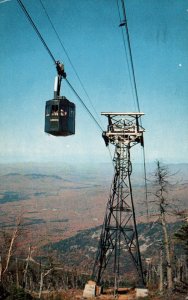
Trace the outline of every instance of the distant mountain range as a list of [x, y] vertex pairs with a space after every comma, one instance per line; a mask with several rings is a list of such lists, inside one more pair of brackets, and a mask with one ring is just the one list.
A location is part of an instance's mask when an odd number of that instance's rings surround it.
[[[11, 231], [11, 228], [15, 226], [16, 218], [21, 215], [22, 219], [23, 227], [27, 228], [27, 238], [23, 238], [22, 244], [28, 245], [28, 241], [34, 244], [40, 244], [42, 239], [42, 244], [47, 244], [49, 240], [53, 243], [74, 236], [81, 230], [85, 230], [99, 226], [103, 223], [104, 214], [110, 190], [113, 174], [113, 169], [111, 164], [82, 165], [78, 166], [45, 164], [20, 164], [12, 165], [1, 164], [0, 173], [0, 215], [1, 219], [0, 224], [1, 228]], [[170, 185], [169, 195], [174, 202], [174, 207], [178, 210], [183, 210], [188, 208], [187, 193], [188, 195], [188, 164], [173, 164], [169, 166], [169, 172], [175, 175], [169, 178], [175, 185]], [[143, 167], [141, 164], [134, 164], [133, 169], [132, 182], [134, 199], [137, 216], [137, 221], [144, 223], [146, 220], [146, 204], [144, 184]], [[153, 215], [157, 215], [157, 207], [153, 204], [148, 203], [150, 211]], [[147, 164], [148, 174], [152, 174], [155, 164]], [[148, 181], [148, 191], [152, 190], [151, 183], [152, 182]], [[153, 175], [147, 176], [151, 179]]]

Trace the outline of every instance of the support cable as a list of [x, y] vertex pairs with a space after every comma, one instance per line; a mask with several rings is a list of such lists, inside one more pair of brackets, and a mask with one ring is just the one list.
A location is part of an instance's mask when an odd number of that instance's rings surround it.
[[[21, 0], [17, 0], [18, 3], [29, 21], [36, 33], [42, 43], [47, 51], [52, 60], [56, 65], [57, 61], [53, 55], [45, 41], [39, 31], [24, 5]], [[69, 86], [74, 93], [77, 97], [83, 106], [89, 114], [90, 116], [96, 124], [101, 131], [103, 132], [103, 130], [101, 126], [93, 115], [85, 104], [84, 102], [73, 87], [69, 81], [65, 78], [66, 81]], [[109, 154], [112, 159], [110, 150], [109, 148]]]
[[121, 24], [122, 20], [121, 19], [120, 9], [119, 5], [118, 0], [117, 1], [117, 5], [119, 17], [120, 23], [121, 30], [123, 42], [123, 44], [125, 52], [126, 59], [128, 70], [129, 77], [131, 86], [132, 95], [135, 103], [134, 103], [136, 107], [135, 97], [133, 84], [131, 74], [130, 65], [128, 59], [128, 55], [126, 45], [125, 38], [122, 25]]
[[143, 155], [143, 161], [144, 177], [144, 183], [145, 195], [146, 211], [147, 217], [147, 221], [149, 221], [149, 213], [148, 198], [148, 192], [147, 177], [146, 164], [145, 151], [144, 144], [142, 149]]
[[[25, 7], [21, 0], [17, 0], [17, 1], [22, 9], [24, 13], [28, 19], [32, 26], [42, 43], [46, 49], [51, 58], [56, 65], [56, 60], [46, 43], [39, 31], [31, 17]], [[83, 101], [76, 91], [67, 79], [65, 77], [65, 79], [69, 86], [80, 101], [86, 110], [97, 125], [100, 129], [102, 132], [103, 130], [102, 128], [93, 115]]]
[[82, 99], [78, 94], [74, 88], [71, 84], [67, 79], [66, 77], [65, 80], [71, 89], [79, 100], [83, 106], [87, 111], [96, 124], [103, 133], [103, 129], [102, 128], [96, 119], [85, 104]]
[[95, 108], [88, 93], [87, 92], [81, 79], [77, 71], [72, 62], [68, 53], [68, 52], [63, 44], [63, 43], [53, 23], [48, 12], [47, 11], [42, 1], [43, 0], [39, 0], [40, 3], [45, 13], [47, 18], [48, 18], [49, 23], [50, 23], [59, 42], [72, 68], [73, 69], [78, 80], [88, 99], [98, 119], [101, 125], [101, 120], [99, 118]]
[[[140, 112], [140, 107], [138, 95], [136, 80], [134, 68], [133, 58], [132, 53], [130, 40], [128, 26], [126, 12], [124, 0], [121, 0], [123, 15], [123, 22], [121, 25], [121, 26], [125, 26], [126, 32], [127, 41], [129, 53], [131, 67], [132, 73], [133, 82], [134, 86], [135, 93], [137, 106], [138, 112]], [[146, 170], [146, 166], [145, 149], [143, 144], [143, 153], [144, 171], [144, 180], [145, 192], [146, 208], [147, 214], [147, 218], [149, 217], [148, 200], [148, 194], [147, 181], [146, 174], [147, 174]], [[117, 0], [117, 4], [120, 18], [121, 21], [121, 19], [119, 7], [118, 0]], [[140, 118], [140, 123], [142, 127], [142, 121]], [[123, 36], [123, 41], [124, 39], [124, 34]], [[124, 40], [124, 44], [125, 46], [125, 42]], [[128, 67], [129, 69], [129, 65], [128, 63]], [[126, 54], [127, 56], [127, 53]]]
[[51, 58], [56, 65], [56, 61], [55, 58], [47, 45], [39, 31], [34, 23], [34, 22], [29, 14], [26, 9], [24, 5], [21, 0], [17, 0], [17, 1], [19, 4], [24, 13], [28, 19], [32, 26], [42, 43], [46, 49]]
[[129, 52], [131, 67], [132, 71], [133, 81], [135, 92], [136, 100], [138, 111], [139, 112], [140, 112], [140, 108], [138, 96], [136, 80], [135, 75], [133, 60], [131, 46], [130, 40], [128, 27], [127, 20], [126, 12], [125, 7], [124, 0], [121, 0], [123, 13], [124, 19], [124, 23], [126, 31], [126, 35], [127, 39]]

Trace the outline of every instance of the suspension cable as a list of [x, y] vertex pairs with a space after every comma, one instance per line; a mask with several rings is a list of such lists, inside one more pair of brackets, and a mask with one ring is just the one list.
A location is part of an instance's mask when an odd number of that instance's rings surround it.
[[148, 198], [148, 192], [147, 177], [146, 164], [145, 149], [143, 144], [142, 153], [143, 151], [143, 155], [144, 171], [144, 179], [145, 195], [146, 211], [147, 217], [148, 222], [149, 220], [149, 213]]
[[138, 112], [140, 112], [140, 108], [138, 96], [136, 80], [135, 75], [133, 60], [131, 46], [130, 40], [128, 27], [127, 20], [126, 12], [125, 7], [124, 0], [121, 0], [123, 13], [124, 19], [124, 25], [125, 25], [127, 41], [128, 45], [130, 60], [132, 72], [134, 88], [135, 90], [136, 101], [138, 110]]
[[[136, 80], [134, 68], [133, 58], [132, 53], [130, 40], [128, 26], [126, 12], [124, 0], [121, 0], [123, 15], [124, 18], [122, 26], [125, 26], [126, 32], [127, 41], [129, 53], [131, 67], [132, 73], [133, 82], [134, 86], [135, 93], [137, 106], [138, 112], [140, 112], [140, 107], [138, 95]], [[148, 195], [147, 180], [146, 164], [145, 151], [144, 144], [142, 148], [143, 149], [143, 153], [144, 173], [144, 178], [145, 194], [146, 208], [147, 214], [147, 218], [149, 217], [148, 200]], [[119, 10], [119, 8], [118, 0], [117, 0], [118, 10]], [[140, 123], [142, 127], [142, 121], [140, 118]], [[124, 44], [125, 49], [126, 49], [125, 45], [125, 41]], [[119, 11], [119, 15], [120, 15], [120, 11]], [[123, 38], [124, 40], [124, 36], [123, 34]], [[129, 69], [129, 65], [128, 63], [128, 67]], [[120, 17], [121, 19], [121, 16]]]
[[22, 9], [24, 13], [28, 19], [32, 26], [42, 43], [46, 49], [47, 51], [54, 63], [56, 63], [56, 61], [53, 55], [43, 38], [39, 31], [34, 23], [34, 22], [29, 14], [26, 9], [24, 5], [21, 0], [17, 0], [17, 1]]
[[47, 10], [44, 5], [42, 0], [39, 0], [40, 3], [45, 13], [48, 20], [51, 25], [58, 40], [71, 66], [74, 71], [77, 78], [90, 103], [97, 118], [101, 126], [101, 120], [100, 120], [95, 108], [89, 95], [85, 88], [83, 83], [76, 69], [71, 60], [67, 50], [66, 50], [65, 46], [64, 46], [59, 34], [58, 34], [57, 30], [54, 25], [51, 18], [50, 17], [49, 12], [48, 14]]
[[116, 1], [117, 3], [118, 12], [119, 16], [120, 24], [122, 36], [124, 49], [125, 51], [126, 60], [127, 64], [129, 77], [131, 86], [131, 90], [135, 106], [136, 107], [135, 97], [133, 84], [131, 74], [130, 67], [128, 59], [128, 55], [126, 47], [125, 37], [124, 35], [123, 28], [122, 26], [124, 25], [121, 25], [122, 20], [121, 19], [120, 9], [119, 5], [118, 0]]
[[[92, 118], [92, 120], [93, 118], [96, 124], [97, 122], [97, 127], [98, 125], [103, 132], [102, 127], [100, 118], [99, 118], [95, 108], [88, 93], [85, 88], [83, 83], [78, 73], [71, 60], [67, 50], [66, 49], [51, 19], [42, 1], [43, 0], [39, 0], [44, 11], [51, 25], [62, 48], [67, 57], [70, 64], [75, 73], [78, 80], [88, 99], [98, 119], [98, 121], [94, 118], [83, 102], [83, 101], [75, 91], [73, 88], [73, 91], [86, 109], [89, 113]], [[109, 154], [113, 166], [113, 158], [109, 146], [107, 147]], [[70, 87], [70, 83], [68, 83], [68, 79], [67, 82], [69, 85]], [[99, 124], [98, 122], [99, 120]]]
[[[24, 13], [28, 19], [33, 28], [44, 46], [48, 53], [51, 58], [56, 65], [57, 61], [53, 55], [45, 41], [39, 31], [31, 17], [25, 7], [21, 0], [17, 0], [17, 1]], [[89, 114], [100, 130], [103, 132], [103, 130], [102, 128], [96, 119], [85, 104], [84, 102], [73, 87], [69, 81], [65, 78], [66, 81], [69, 86], [74, 93], [80, 101], [83, 106]], [[74, 67], [71, 62], [67, 52], [62, 43], [61, 41], [61, 43], [63, 48], [74, 70]], [[110, 149], [108, 149], [109, 151], [110, 157], [112, 161], [112, 159]], [[77, 75], [76, 69], [75, 71], [76, 73], [78, 78], [79, 78], [78, 73]], [[56, 33], [55, 26], [54, 28], [54, 29]], [[53, 28], [53, 23], [52, 26]], [[58, 32], [57, 35], [58, 37]]]
[[[40, 39], [54, 63], [56, 64], [56, 60], [46, 43], [39, 31], [31, 17], [25, 7], [21, 0], [17, 0], [17, 1], [22, 9], [24, 13], [30, 22], [35, 31]], [[103, 130], [102, 128], [93, 115], [85, 104], [84, 102], [73, 87], [67, 79], [65, 79], [69, 86], [80, 101], [91, 117], [100, 129], [102, 132]]]
[[81, 98], [71, 84], [67, 79], [66, 77], [65, 80], [71, 89], [79, 100], [83, 106], [87, 111], [91, 117], [100, 129], [103, 133], [103, 130], [99, 123], [98, 122], [90, 111], [85, 104]]

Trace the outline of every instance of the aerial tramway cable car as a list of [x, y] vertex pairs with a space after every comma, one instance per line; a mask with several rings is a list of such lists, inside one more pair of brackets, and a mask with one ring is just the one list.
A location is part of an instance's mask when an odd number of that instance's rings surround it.
[[56, 63], [56, 67], [58, 75], [57, 75], [55, 79], [54, 94], [54, 99], [46, 101], [45, 114], [45, 132], [52, 135], [57, 136], [68, 136], [74, 134], [75, 134], [75, 104], [71, 102], [65, 97], [60, 95], [61, 82], [62, 78], [66, 78], [66, 74], [64, 71], [64, 65], [57, 61]]

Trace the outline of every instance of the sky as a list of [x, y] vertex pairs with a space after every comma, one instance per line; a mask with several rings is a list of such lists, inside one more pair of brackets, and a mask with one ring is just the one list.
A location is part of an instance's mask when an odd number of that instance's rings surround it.
[[[62, 82], [61, 94], [76, 104], [76, 134], [68, 137], [54, 137], [44, 133], [44, 116], [45, 102], [53, 97], [54, 80], [56, 75], [55, 66], [41, 42], [23, 13], [16, 0], [0, 0], [0, 97], [1, 101], [0, 118], [1, 133], [0, 138], [0, 163], [35, 162], [55, 162], [76, 164], [81, 163], [93, 163], [110, 162], [110, 157], [101, 136], [101, 132], [65, 82]], [[146, 162], [152, 162], [158, 159], [166, 163], [188, 163], [188, 117], [188, 12], [188, 0], [125, 0], [126, 9], [140, 108], [145, 115], [142, 119], [142, 123], [145, 129], [145, 146]], [[88, 107], [96, 118], [100, 118], [102, 128], [106, 131], [107, 121], [106, 116], [100, 116], [100, 112], [124, 112], [137, 111], [132, 91], [128, 70], [116, 0], [46, 0], [42, 1], [57, 31], [74, 67], [79, 75], [96, 111], [94, 111], [76, 76], [74, 71], [48, 20], [39, 0], [23, 0], [24, 4], [55, 58], [63, 62], [68, 79]], [[136, 162], [142, 162], [142, 152], [139, 144], [132, 154], [132, 160]]]

